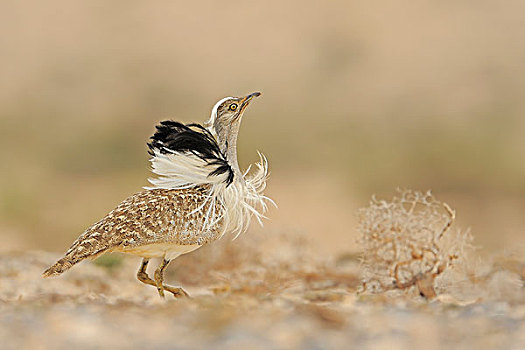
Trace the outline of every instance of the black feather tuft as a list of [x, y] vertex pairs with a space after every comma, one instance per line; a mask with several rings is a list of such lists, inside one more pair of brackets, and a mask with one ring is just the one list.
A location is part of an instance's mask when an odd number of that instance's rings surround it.
[[157, 150], [162, 154], [175, 153], [185, 154], [190, 153], [195, 155], [203, 160], [209, 165], [215, 165], [216, 169], [207, 176], [216, 176], [227, 173], [227, 185], [232, 184], [234, 177], [234, 173], [225, 156], [220, 150], [219, 146], [211, 133], [205, 128], [198, 124], [189, 124], [185, 125], [177, 121], [166, 120], [156, 126], [156, 131], [150, 139], [148, 146], [150, 155], [154, 156], [154, 151]]

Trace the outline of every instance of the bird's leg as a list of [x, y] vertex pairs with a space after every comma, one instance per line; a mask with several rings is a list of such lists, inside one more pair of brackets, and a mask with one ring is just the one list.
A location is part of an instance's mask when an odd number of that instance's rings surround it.
[[164, 276], [163, 276], [165, 268], [167, 267], [170, 261], [163, 258], [163, 259], [159, 266], [156, 270], [154, 276], [159, 295], [164, 298], [164, 289], [163, 280]]
[[164, 259], [163, 260], [155, 272], [155, 280], [158, 291], [160, 296], [164, 298], [164, 289], [170, 292], [176, 297], [182, 297], [184, 296], [189, 297], [188, 293], [183, 289], [179, 287], [174, 287], [163, 284], [163, 277], [164, 271], [170, 262], [170, 260]]
[[146, 271], [147, 266], [149, 262], [149, 258], [143, 258], [141, 265], [137, 273], [137, 276], [138, 280], [146, 284], [154, 286], [158, 286], [157, 285], [154, 280], [151, 279], [148, 275]]

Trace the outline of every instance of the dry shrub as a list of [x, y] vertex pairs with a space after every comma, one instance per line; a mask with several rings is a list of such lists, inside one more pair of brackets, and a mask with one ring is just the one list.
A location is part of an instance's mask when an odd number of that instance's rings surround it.
[[455, 212], [445, 203], [436, 200], [429, 190], [425, 193], [409, 190], [398, 190], [398, 194], [391, 201], [379, 200], [373, 197], [368, 207], [360, 209], [358, 213], [360, 240], [363, 251], [363, 290], [370, 292], [383, 292], [389, 290], [415, 290], [427, 298], [434, 298], [436, 294], [434, 287], [436, 278], [464, 258], [470, 247], [471, 237], [468, 233], [454, 232], [449, 229], [455, 218]]

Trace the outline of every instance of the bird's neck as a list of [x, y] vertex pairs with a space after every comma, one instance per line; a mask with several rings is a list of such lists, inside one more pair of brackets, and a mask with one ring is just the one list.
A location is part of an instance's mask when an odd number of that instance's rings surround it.
[[223, 132], [219, 132], [219, 143], [221, 151], [225, 154], [228, 162], [234, 171], [236, 178], [241, 179], [242, 175], [238, 162], [237, 153], [237, 141], [240, 125], [240, 123], [234, 123], [226, 129], [220, 130]]

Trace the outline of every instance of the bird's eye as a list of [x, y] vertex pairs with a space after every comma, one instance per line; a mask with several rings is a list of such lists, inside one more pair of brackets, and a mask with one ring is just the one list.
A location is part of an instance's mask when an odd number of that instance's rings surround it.
[[234, 111], [237, 109], [238, 105], [234, 103], [229, 106], [229, 110]]

